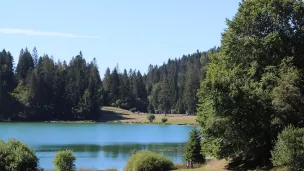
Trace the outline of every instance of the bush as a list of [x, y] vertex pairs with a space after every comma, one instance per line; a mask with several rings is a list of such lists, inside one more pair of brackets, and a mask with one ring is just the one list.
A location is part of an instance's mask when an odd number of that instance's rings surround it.
[[169, 120], [167, 118], [163, 118], [161, 119], [163, 123], [165, 123]]
[[171, 170], [175, 167], [174, 166], [171, 160], [159, 154], [154, 153], [149, 151], [139, 151], [130, 157], [124, 170], [125, 171], [166, 171]]
[[278, 139], [272, 152], [272, 161], [274, 166], [279, 167], [286, 170], [297, 170], [301, 168], [303, 169], [304, 167], [304, 128], [296, 128], [289, 126], [278, 135]]
[[201, 155], [201, 138], [199, 130], [198, 130], [194, 128], [190, 133], [190, 138], [186, 145], [186, 150], [184, 156], [185, 159], [187, 160], [191, 160], [196, 163], [204, 163], [205, 161], [205, 157], [202, 153]]
[[150, 121], [148, 122], [153, 122], [155, 119], [155, 115], [151, 114], [150, 113], [147, 117], [147, 119]]
[[6, 143], [0, 140], [0, 170], [3, 171], [8, 171], [12, 170], [17, 171], [34, 171], [38, 170], [38, 159], [35, 154], [34, 150], [29, 147], [21, 142], [15, 139], [11, 139]]
[[115, 101], [115, 106], [119, 108], [122, 107], [122, 102], [123, 104], [122, 100], [119, 99]]
[[136, 109], [137, 108], [133, 108], [129, 110], [133, 113], [135, 113]]
[[53, 162], [55, 166], [55, 170], [58, 171], [74, 171], [75, 169], [75, 164], [76, 157], [73, 155], [71, 150], [63, 150], [65, 151], [61, 151], [57, 152], [54, 158]]

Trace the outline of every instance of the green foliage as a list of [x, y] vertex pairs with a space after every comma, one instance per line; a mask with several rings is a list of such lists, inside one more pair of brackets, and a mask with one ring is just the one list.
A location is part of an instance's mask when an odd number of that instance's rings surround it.
[[296, 170], [303, 169], [304, 167], [304, 128], [295, 128], [290, 126], [285, 129], [278, 135], [278, 139], [272, 152], [272, 161], [274, 166], [287, 170]]
[[187, 65], [186, 78], [184, 97], [183, 101], [186, 106], [186, 110], [191, 113], [191, 114], [196, 112], [197, 97], [196, 95], [199, 88], [200, 77], [197, 76], [201, 69], [199, 63], [195, 63], [195, 61], [189, 60]]
[[170, 96], [171, 93], [169, 84], [168, 80], [166, 76], [165, 75], [162, 81], [160, 86], [161, 90], [160, 89], [159, 97], [158, 97], [160, 102], [159, 107], [158, 107], [160, 111], [167, 113], [169, 113], [171, 108], [170, 109], [171, 105]]
[[21, 51], [15, 73], [13, 67], [14, 61], [12, 55], [4, 50], [0, 54], [0, 62], [1, 66], [0, 79], [0, 120], [48, 121], [53, 120], [98, 120], [100, 112], [100, 105], [110, 105], [129, 110], [133, 108], [141, 112], [160, 113], [168, 113], [174, 111], [174, 113], [185, 113], [185, 109], [194, 112], [197, 100], [195, 96], [199, 84], [199, 80], [205, 73], [199, 69], [206, 65], [207, 61], [200, 62], [201, 55], [206, 58], [207, 53], [198, 51], [192, 54], [184, 55], [178, 59], [170, 60], [161, 66], [154, 66], [150, 65], [148, 73], [143, 75], [137, 70], [124, 70], [122, 74], [117, 66], [112, 71], [108, 68], [105, 73], [103, 81], [101, 80], [95, 58], [89, 64], [84, 58], [81, 52], [68, 62], [55, 61], [47, 55], [39, 56], [36, 48], [34, 48], [32, 54], [26, 49]]
[[[121, 74], [117, 65], [112, 71], [108, 67], [104, 76], [103, 85], [104, 94], [103, 95], [104, 99], [103, 103], [106, 105], [117, 106], [124, 109], [128, 109], [135, 108], [139, 111], [153, 113], [168, 113], [175, 109], [175, 113], [185, 113], [186, 109], [194, 113], [196, 112], [196, 107], [197, 99], [196, 95], [200, 79], [204, 77], [204, 71], [200, 70], [210, 61], [206, 60], [200, 61], [201, 57], [207, 58], [207, 53], [198, 51], [192, 54], [184, 55], [178, 59], [170, 60], [161, 66], [154, 66], [150, 65], [148, 69], [148, 74], [142, 75], [139, 71], [131, 69], [128, 73], [125, 69]], [[117, 104], [117, 100], [119, 100], [119, 104]]]
[[152, 152], [148, 151], [139, 151], [132, 155], [128, 161], [126, 166], [124, 169], [124, 171], [167, 171], [172, 170], [174, 166], [171, 160], [159, 154], [156, 154]]
[[134, 113], [136, 112], [136, 108], [134, 108], [130, 109], [131, 112]]
[[37, 158], [35, 153], [31, 148], [26, 145], [15, 139], [11, 139], [7, 142], [0, 141], [0, 170], [3, 171], [37, 171], [38, 167], [38, 158]]
[[186, 148], [184, 156], [185, 160], [191, 160], [196, 163], [204, 163], [205, 161], [205, 157], [202, 153], [201, 155], [201, 138], [199, 130], [195, 129], [193, 129], [189, 134], [189, 140], [186, 145]]
[[148, 117], [146, 118], [150, 121], [148, 122], [153, 122], [155, 119], [155, 115], [151, 114], [150, 114], [146, 116]]
[[54, 158], [53, 162], [55, 166], [55, 170], [58, 171], [74, 171], [75, 169], [75, 163], [76, 157], [73, 155], [71, 150], [63, 150], [65, 151], [61, 151], [57, 152]]
[[81, 53], [71, 60], [69, 65], [65, 62], [54, 62], [52, 58], [47, 55], [38, 58], [37, 50], [34, 47], [33, 56], [27, 50], [21, 50], [20, 56], [15, 76], [13, 70], [13, 59], [9, 52], [4, 51], [0, 52], [0, 62], [1, 66], [0, 79], [0, 119], [5, 120], [9, 119], [14, 120], [44, 121], [51, 120], [98, 120], [100, 108], [102, 101], [102, 96], [101, 81], [95, 58], [91, 63], [86, 63]]
[[14, 104], [16, 100], [10, 95], [11, 91], [15, 88], [16, 85], [14, 72], [13, 65], [14, 60], [13, 59], [12, 55], [4, 50], [0, 53], [0, 120], [10, 117], [11, 112], [12, 113], [16, 111], [12, 111], [13, 107]]
[[164, 123], [165, 123], [169, 120], [167, 118], [163, 118], [160, 120]]
[[20, 56], [19, 55], [19, 60], [18, 64], [16, 68], [16, 75], [19, 80], [23, 82], [26, 78], [29, 73], [30, 70], [34, 68], [34, 62], [32, 57], [28, 50], [26, 48], [25, 50], [21, 49]]
[[303, 56], [304, 52], [301, 48], [304, 44], [300, 42], [304, 39], [303, 24], [296, 21], [303, 21], [304, 2], [300, 0], [271, 0], [267, 1], [257, 0], [250, 0], [241, 2], [238, 12], [232, 20], [227, 21], [227, 28], [222, 37], [222, 44], [219, 50], [208, 55], [210, 62], [206, 70], [206, 79], [202, 82], [198, 93], [199, 101], [198, 107], [199, 123], [202, 129], [204, 147], [203, 151], [219, 158], [229, 158], [231, 167], [249, 167], [266, 166], [270, 165], [271, 151], [278, 134], [286, 126], [291, 124], [297, 127], [304, 127], [303, 111], [303, 75], [301, 71], [304, 66]]
[[118, 107], [122, 107], [122, 100], [118, 99], [117, 101], [116, 99], [115, 106]]

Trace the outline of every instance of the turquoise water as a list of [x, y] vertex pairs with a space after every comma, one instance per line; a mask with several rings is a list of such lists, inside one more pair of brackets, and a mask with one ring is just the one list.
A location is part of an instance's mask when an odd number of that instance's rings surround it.
[[130, 156], [132, 150], [146, 149], [163, 154], [172, 159], [174, 163], [179, 163], [183, 162], [182, 155], [184, 149], [185, 143], [188, 139], [188, 134], [193, 127], [191, 126], [165, 125], [145, 125], [141, 124], [137, 125], [133, 124], [75, 124], [53, 123], [0, 123], [0, 139], [7, 141], [10, 138], [16, 138], [34, 148], [39, 159], [39, 166], [46, 169], [50, 169], [54, 168], [52, 161], [57, 150], [72, 149], [74, 154], [77, 157], [76, 162], [76, 168], [103, 169], [115, 168], [122, 170]]

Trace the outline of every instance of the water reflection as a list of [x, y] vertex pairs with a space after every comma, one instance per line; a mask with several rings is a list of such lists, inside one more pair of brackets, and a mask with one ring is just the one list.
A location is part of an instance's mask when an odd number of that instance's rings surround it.
[[51, 152], [55, 152], [61, 150], [68, 149], [73, 150], [74, 153], [79, 155], [79, 157], [83, 157], [98, 158], [100, 154], [104, 154], [104, 157], [114, 159], [120, 157], [129, 157], [134, 150], [150, 150], [154, 152], [162, 154], [172, 158], [180, 158], [180, 154], [182, 154], [184, 150], [184, 143], [167, 143], [145, 144], [139, 144], [133, 143], [135, 144], [114, 144], [110, 145], [110, 144], [106, 145], [88, 144], [78, 144], [56, 145], [42, 145], [34, 146], [34, 150], [35, 149], [37, 153]]

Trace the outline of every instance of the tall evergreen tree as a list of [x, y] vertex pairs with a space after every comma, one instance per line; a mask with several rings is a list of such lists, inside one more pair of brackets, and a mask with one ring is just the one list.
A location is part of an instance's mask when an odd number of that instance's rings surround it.
[[121, 77], [121, 84], [120, 91], [121, 89], [120, 95], [121, 95], [120, 99], [122, 100], [122, 106], [120, 107], [127, 109], [131, 109], [132, 101], [132, 97], [130, 84], [130, 80], [128, 76], [127, 70], [125, 68], [123, 75]]
[[110, 92], [111, 103], [115, 103], [117, 100], [121, 100], [119, 99], [120, 97], [120, 79], [119, 74], [117, 68], [114, 68], [113, 72], [112, 70], [111, 79]]
[[184, 103], [186, 108], [188, 112], [193, 113], [197, 112], [196, 111], [197, 99], [197, 90], [199, 89], [200, 77], [201, 74], [200, 69], [200, 65], [197, 65], [191, 61], [188, 61], [186, 75], [185, 73], [186, 84], [185, 82], [184, 97]]
[[19, 60], [18, 64], [16, 68], [16, 74], [17, 78], [21, 81], [24, 81], [29, 73], [31, 69], [35, 68], [34, 67], [34, 63], [33, 59], [31, 55], [26, 48], [25, 50], [22, 49], [20, 53]]
[[187, 161], [190, 160], [192, 160], [192, 162], [199, 163], [204, 163], [205, 161], [205, 157], [201, 152], [202, 147], [201, 146], [201, 136], [199, 130], [195, 129], [191, 129], [193, 130], [189, 133], [189, 139], [187, 143], [186, 142], [186, 147], [184, 157]]
[[38, 53], [36, 47], [34, 47], [33, 50], [32, 54], [34, 66], [36, 67], [38, 64]]
[[170, 101], [171, 103], [170, 96], [171, 92], [170, 91], [170, 86], [166, 76], [164, 76], [162, 81], [161, 84], [161, 88], [160, 92], [159, 97], [158, 97], [160, 101], [159, 102], [159, 107], [162, 112], [169, 113], [171, 112], [171, 105]]

